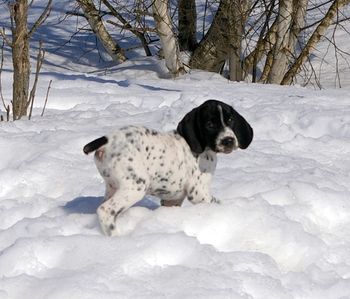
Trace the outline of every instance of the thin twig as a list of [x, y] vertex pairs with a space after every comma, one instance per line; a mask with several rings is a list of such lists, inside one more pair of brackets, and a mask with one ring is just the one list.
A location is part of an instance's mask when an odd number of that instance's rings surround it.
[[4, 45], [5, 41], [3, 39], [3, 42], [1, 46], [1, 54], [0, 71], [0, 95], [4, 108], [6, 112], [7, 117], [7, 121], [9, 121], [9, 117], [10, 107], [9, 105], [6, 105], [3, 95], [2, 90], [2, 74], [4, 59]]
[[8, 46], [12, 47], [12, 43], [11, 41], [7, 36], [5, 32], [5, 28], [1, 28], [3, 29], [0, 29], [0, 34], [1, 36]]
[[41, 117], [43, 117], [46, 107], [48, 99], [49, 93], [51, 87], [52, 79], [51, 79], [49, 83], [48, 88], [46, 94], [45, 102], [43, 108], [41, 115]]
[[39, 51], [37, 56], [37, 60], [35, 77], [32, 89], [31, 90], [28, 102], [27, 101], [27, 106], [30, 105], [30, 110], [28, 119], [30, 120], [32, 115], [33, 106], [34, 102], [36, 89], [39, 76], [40, 70], [42, 66], [45, 54], [45, 52], [42, 48], [42, 41], [40, 41], [39, 44]]

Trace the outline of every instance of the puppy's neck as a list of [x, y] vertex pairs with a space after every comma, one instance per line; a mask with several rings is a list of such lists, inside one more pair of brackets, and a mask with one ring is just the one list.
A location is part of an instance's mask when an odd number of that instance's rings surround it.
[[197, 159], [200, 171], [205, 173], [209, 173], [213, 174], [215, 172], [217, 161], [216, 153], [208, 148], [206, 148], [206, 150], [200, 154], [197, 154]]

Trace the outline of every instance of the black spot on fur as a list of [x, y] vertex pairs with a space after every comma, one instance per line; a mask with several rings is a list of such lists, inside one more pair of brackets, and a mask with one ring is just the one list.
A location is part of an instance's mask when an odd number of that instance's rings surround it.
[[117, 218], [119, 214], [123, 212], [124, 208], [122, 208], [117, 212], [115, 213], [114, 217], [114, 221], [116, 221], [116, 217]]
[[143, 183], [144, 185], [145, 181], [143, 178], [138, 178], [136, 181], [137, 184], [139, 184]]
[[102, 176], [106, 177], [110, 177], [110, 173], [108, 169], [107, 171], [106, 169], [102, 171]]
[[128, 161], [132, 162], [133, 160], [134, 159], [130, 157], [129, 156]]
[[124, 135], [127, 137], [131, 137], [133, 135], [131, 134], [133, 133], [129, 132]]
[[161, 195], [164, 194], [162, 195], [170, 194], [170, 192], [168, 190], [159, 188], [157, 189], [155, 189], [154, 192]]

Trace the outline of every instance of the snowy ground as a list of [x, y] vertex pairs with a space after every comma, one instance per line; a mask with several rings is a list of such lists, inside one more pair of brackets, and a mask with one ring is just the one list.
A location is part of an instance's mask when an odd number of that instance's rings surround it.
[[[0, 299], [34, 299], [89, 298], [190, 298], [297, 299], [350, 299], [350, 120], [349, 87], [336, 90], [314, 90], [298, 87], [285, 87], [229, 82], [218, 75], [201, 72], [193, 72], [175, 80], [164, 79], [162, 64], [154, 58], [134, 60], [108, 70], [86, 73], [86, 67], [79, 72], [68, 63], [69, 59], [49, 52], [48, 63], [44, 68], [32, 121], [19, 121], [0, 124]], [[146, 198], [125, 213], [119, 221], [119, 237], [105, 237], [101, 233], [95, 212], [102, 199], [104, 186], [91, 157], [83, 155], [82, 146], [93, 139], [123, 125], [141, 125], [160, 130], [172, 130], [189, 110], [211, 97], [233, 105], [251, 124], [255, 132], [255, 139], [247, 150], [219, 156], [219, 162], [212, 186], [212, 193], [223, 201], [221, 205], [192, 205], [186, 202], [182, 208], [162, 208], [156, 198]], [[2, 78], [5, 98], [11, 97], [11, 72], [6, 67]], [[39, 116], [49, 79], [53, 80], [48, 106], [43, 118]]]
[[[313, 91], [302, 88], [231, 83], [213, 74], [196, 72], [176, 80], [159, 79], [157, 73], [145, 69], [146, 61], [139, 61], [119, 72], [112, 71], [107, 75], [57, 74], [45, 116], [28, 121], [1, 124], [0, 131], [0, 214], [0, 298], [25, 298], [29, 293], [34, 298], [274, 298], [349, 298], [350, 290], [350, 144], [350, 107], [348, 103], [348, 90]], [[109, 238], [101, 234], [95, 212], [105, 188], [90, 156], [82, 155], [82, 145], [122, 124], [139, 124], [162, 130], [172, 130], [185, 113], [208, 98], [215, 98], [230, 103], [247, 118], [255, 130], [255, 140], [247, 150], [221, 156], [211, 191], [223, 201], [222, 205], [189, 205], [179, 208], [158, 208], [158, 201], [150, 197], [143, 200], [140, 207], [131, 208], [119, 221], [120, 237]], [[41, 80], [46, 81], [56, 76], [51, 73]]]

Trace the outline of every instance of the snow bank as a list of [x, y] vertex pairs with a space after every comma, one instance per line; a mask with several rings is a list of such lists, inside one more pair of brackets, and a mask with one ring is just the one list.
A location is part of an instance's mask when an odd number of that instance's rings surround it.
[[[153, 72], [136, 79], [133, 72], [125, 69], [107, 74], [80, 75], [73, 81], [71, 75], [62, 73], [56, 76], [46, 114], [43, 118], [2, 124], [0, 130], [0, 236], [0, 298], [25, 298], [29, 293], [34, 298], [255, 298], [330, 298], [346, 298], [350, 295], [349, 172], [350, 111], [347, 91], [314, 91], [298, 88], [230, 83], [216, 75], [196, 71], [176, 80], [161, 79]], [[126, 212], [118, 221], [118, 236], [111, 238], [101, 235], [95, 211], [102, 199], [104, 188], [91, 157], [82, 155], [82, 147], [86, 142], [117, 127], [129, 124], [144, 125], [161, 130], [173, 129], [185, 113], [208, 98], [223, 100], [231, 104], [246, 117], [255, 129], [255, 139], [248, 150], [220, 156], [211, 191], [223, 201], [221, 205], [191, 205], [187, 203], [181, 208], [161, 208], [157, 199], [148, 197]], [[46, 82], [53, 76], [51, 72], [42, 77]], [[35, 108], [34, 115], [38, 115], [40, 108]]]

